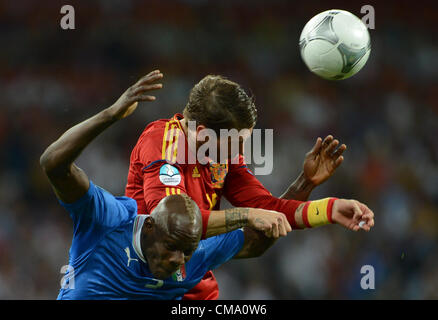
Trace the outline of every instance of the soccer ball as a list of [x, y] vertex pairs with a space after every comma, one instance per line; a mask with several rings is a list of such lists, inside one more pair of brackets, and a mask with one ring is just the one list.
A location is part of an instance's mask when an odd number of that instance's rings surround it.
[[302, 58], [307, 66], [312, 72], [325, 79], [334, 80], [339, 80], [348, 78], [360, 71], [367, 61], [371, 51], [370, 38], [367, 28], [360, 19], [348, 11], [332, 9], [318, 14], [311, 19], [305, 26], [301, 34], [299, 44]]

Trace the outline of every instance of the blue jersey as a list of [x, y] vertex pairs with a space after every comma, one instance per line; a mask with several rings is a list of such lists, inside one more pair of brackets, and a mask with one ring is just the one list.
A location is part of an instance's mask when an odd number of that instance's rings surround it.
[[65, 269], [66, 273], [62, 287], [57, 299], [164, 299], [168, 300], [179, 299], [199, 282], [208, 270], [212, 270], [233, 257], [242, 247], [244, 239], [243, 232], [238, 230], [201, 241], [189, 261], [180, 270], [170, 277], [163, 280], [155, 279], [149, 270], [148, 265], [137, 252], [134, 247], [134, 235], [138, 220], [136, 200], [126, 197], [116, 197], [103, 189], [95, 185], [90, 181], [89, 191], [77, 201], [71, 204], [60, 202], [68, 211], [73, 221], [74, 231], [72, 243], [69, 253], [69, 265]]

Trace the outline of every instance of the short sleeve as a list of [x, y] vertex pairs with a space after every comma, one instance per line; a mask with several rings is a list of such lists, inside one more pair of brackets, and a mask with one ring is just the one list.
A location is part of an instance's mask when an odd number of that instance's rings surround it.
[[90, 248], [104, 234], [131, 221], [135, 217], [137, 208], [135, 200], [125, 197], [116, 197], [107, 191], [91, 182], [87, 193], [78, 200], [73, 203], [65, 203], [59, 199], [60, 204], [68, 211], [73, 221], [74, 232], [73, 237], [72, 249], [79, 252], [83, 252]]
[[232, 259], [242, 248], [244, 241], [244, 235], [243, 230], [239, 229], [234, 231], [226, 233], [216, 236], [208, 238], [202, 241], [204, 246], [206, 263], [209, 267], [209, 270], [214, 269], [226, 262]]

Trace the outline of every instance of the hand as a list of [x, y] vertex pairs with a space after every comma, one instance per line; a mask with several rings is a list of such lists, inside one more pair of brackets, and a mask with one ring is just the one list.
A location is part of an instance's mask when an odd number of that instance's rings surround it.
[[340, 144], [338, 140], [333, 140], [333, 136], [329, 134], [322, 143], [322, 138], [318, 138], [312, 150], [306, 154], [303, 166], [303, 171], [305, 179], [315, 186], [322, 184], [325, 181], [332, 176], [335, 171], [343, 161], [344, 159], [342, 155], [347, 148], [345, 144], [343, 144], [335, 151], [336, 147]]
[[153, 90], [162, 89], [162, 83], [153, 83], [159, 79], [163, 78], [163, 74], [158, 70], [156, 70], [151, 72], [147, 75], [143, 77], [135, 84], [126, 90], [122, 95], [109, 109], [113, 117], [118, 120], [124, 118], [128, 116], [134, 112], [138, 105], [138, 101], [154, 101], [156, 98], [153, 96], [145, 94], [147, 92]]
[[271, 238], [278, 238], [281, 236], [286, 236], [288, 232], [292, 231], [292, 229], [284, 214], [275, 211], [260, 209], [255, 209], [251, 208], [248, 217], [248, 227], [264, 232], [265, 236]]
[[370, 231], [370, 230], [374, 225], [374, 213], [365, 205], [356, 200], [337, 199], [334, 202], [332, 210], [332, 218], [333, 222], [337, 223], [345, 227], [350, 230], [357, 231], [361, 228], [366, 231]]

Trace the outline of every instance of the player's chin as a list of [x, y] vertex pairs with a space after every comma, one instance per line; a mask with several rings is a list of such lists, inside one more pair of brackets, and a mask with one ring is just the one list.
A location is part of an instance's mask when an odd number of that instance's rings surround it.
[[177, 271], [178, 270], [173, 270], [167, 269], [162, 266], [158, 266], [152, 273], [155, 278], [162, 280], [169, 278], [173, 273]]

